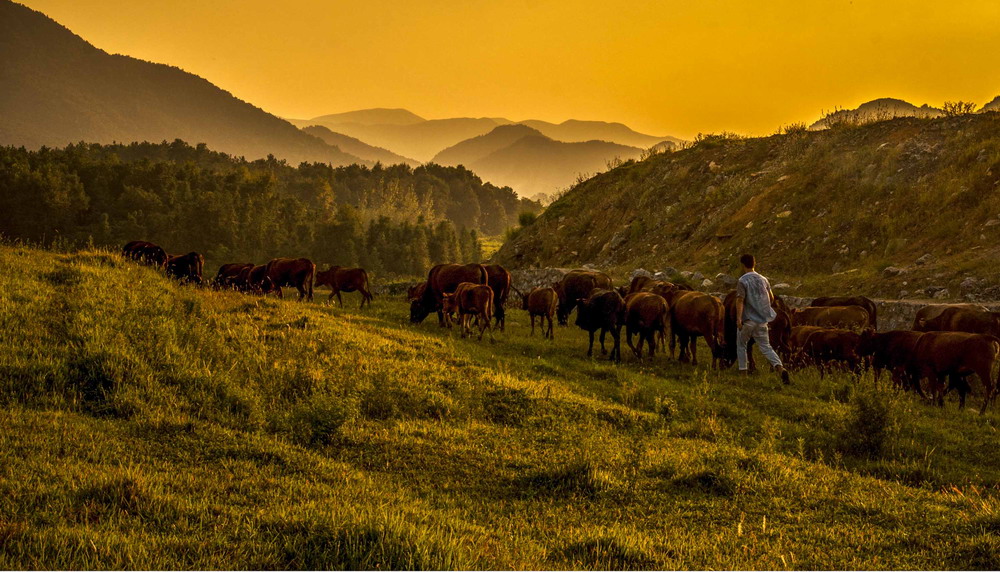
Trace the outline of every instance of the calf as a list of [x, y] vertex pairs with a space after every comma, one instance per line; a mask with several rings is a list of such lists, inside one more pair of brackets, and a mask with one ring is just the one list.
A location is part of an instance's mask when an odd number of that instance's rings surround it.
[[821, 380], [827, 370], [842, 366], [857, 375], [861, 374], [861, 360], [857, 352], [860, 336], [857, 332], [841, 329], [820, 329], [809, 334], [804, 343], [802, 350], [804, 354], [819, 369]]
[[333, 297], [336, 296], [341, 306], [343, 306], [341, 292], [351, 292], [358, 291], [362, 296], [360, 308], [364, 307], [366, 303], [370, 304], [373, 299], [367, 272], [362, 268], [347, 268], [339, 266], [332, 266], [328, 270], [317, 272], [315, 279], [315, 287], [328, 286], [332, 289], [328, 301], [332, 301]]
[[576, 325], [589, 333], [588, 357], [592, 355], [595, 331], [601, 330], [600, 340], [603, 354], [607, 353], [604, 343], [606, 333], [610, 332], [614, 340], [614, 344], [610, 358], [617, 362], [621, 360], [620, 343], [620, 333], [626, 317], [626, 310], [624, 301], [615, 290], [594, 289], [587, 298], [577, 300], [578, 311], [576, 321]]
[[[539, 316], [539, 323], [543, 333], [544, 338], [554, 339], [553, 326], [553, 318], [558, 308], [559, 301], [557, 293], [554, 289], [550, 288], [536, 288], [527, 294], [522, 294], [522, 308], [529, 313], [531, 324], [531, 335], [534, 335], [535, 321], [535, 317]], [[545, 324], [546, 318], [548, 322], [547, 330]]]
[[880, 333], [870, 330], [865, 330], [861, 335], [858, 348], [858, 354], [863, 359], [868, 359], [873, 369], [874, 382], [878, 383], [882, 370], [888, 370], [892, 380], [898, 387], [915, 390], [920, 396], [925, 397], [918, 380], [909, 375], [906, 370], [906, 366], [914, 353], [918, 342], [924, 333], [904, 330], [896, 330]]
[[490, 338], [493, 342], [493, 336], [491, 323], [494, 311], [494, 291], [486, 284], [463, 283], [458, 285], [453, 294], [443, 293], [442, 305], [443, 311], [447, 317], [452, 311], [458, 313], [462, 330], [462, 338], [471, 335], [471, 323], [474, 316], [480, 329], [478, 339], [481, 340], [485, 331], [490, 329]]
[[244, 270], [253, 269], [254, 263], [230, 263], [221, 266], [212, 282], [213, 289], [234, 288], [236, 280]]
[[[973, 373], [977, 375], [984, 388], [984, 401], [979, 413], [984, 414], [995, 395], [995, 381], [991, 376], [992, 368], [1000, 353], [1000, 340], [994, 336], [959, 332], [926, 332], [919, 340], [907, 366], [911, 374], [920, 379], [925, 378], [929, 380], [932, 399], [942, 406], [945, 393], [951, 388], [957, 388], [960, 395], [960, 408], [964, 407], [969, 387], [965, 378]], [[945, 388], [943, 379], [949, 377], [949, 387]]]
[[789, 361], [788, 366], [799, 367], [804, 367], [809, 364], [803, 349], [808, 338], [813, 333], [825, 329], [817, 326], [792, 326], [787, 345], [788, 349]]
[[[650, 360], [654, 356], [656, 345], [656, 337], [657, 333], [662, 340], [665, 336], [666, 325], [669, 318], [669, 310], [666, 300], [659, 295], [647, 292], [634, 292], [625, 298], [626, 312], [625, 326], [626, 330], [626, 340], [628, 345], [641, 361], [642, 355], [642, 348], [644, 340], [648, 343]], [[636, 332], [639, 336], [638, 348], [632, 344], [632, 337]]]

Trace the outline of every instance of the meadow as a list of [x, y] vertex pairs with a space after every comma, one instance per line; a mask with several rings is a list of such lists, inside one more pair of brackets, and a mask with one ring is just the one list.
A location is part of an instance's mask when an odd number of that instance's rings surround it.
[[326, 304], [323, 290], [311, 304], [178, 286], [157, 273], [100, 250], [60, 253], [8, 244], [0, 252], [0, 568], [104, 569], [108, 568], [653, 569], [678, 568], [783, 569], [997, 569], [1000, 565], [1000, 477], [996, 409], [980, 417], [976, 401], [960, 412], [953, 397], [942, 409], [864, 378], [797, 371], [788, 387], [767, 371], [749, 377], [678, 363], [662, 355], [640, 364], [625, 348], [622, 365], [586, 356], [586, 332], [557, 326], [553, 342], [529, 336], [526, 312], [513, 309], [495, 343], [460, 338], [457, 330], [440, 329], [433, 316], [419, 326], [410, 325], [405, 301], [382, 296], [362, 312], [357, 294], [345, 295], [346, 308]]

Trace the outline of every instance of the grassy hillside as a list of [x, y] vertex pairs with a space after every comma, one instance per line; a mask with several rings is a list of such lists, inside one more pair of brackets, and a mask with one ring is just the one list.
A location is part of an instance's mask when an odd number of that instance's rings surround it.
[[495, 344], [462, 339], [430, 322], [411, 327], [403, 302], [379, 298], [371, 312], [337, 308], [176, 287], [154, 272], [100, 251], [60, 254], [12, 246], [0, 248], [0, 400], [0, 568], [616, 568], [737, 568], [996, 569], [1000, 562], [1000, 469], [995, 462], [997, 415], [933, 408], [862, 381], [801, 374], [786, 388], [767, 375], [743, 378], [666, 361], [616, 366], [584, 357], [585, 334], [561, 327], [554, 343], [528, 337], [524, 313], [512, 310], [507, 330]]
[[43, 14], [8, 0], [0, 0], [0, 53], [3, 59], [0, 76], [0, 145], [25, 146], [31, 150], [41, 146], [58, 147], [82, 141], [97, 143], [186, 140], [193, 144], [206, 143], [214, 149], [253, 160], [273, 155], [294, 163], [313, 161], [342, 165], [366, 162], [299, 130], [295, 126], [237, 98], [200, 77], [171, 66], [152, 63], [121, 55], [112, 55], [98, 49]]
[[[928, 286], [948, 287], [951, 299], [965, 295], [970, 276], [980, 296], [995, 298], [1000, 291], [1000, 275], [995, 262], [1000, 252], [1000, 113], [986, 113], [938, 119], [903, 118], [862, 126], [843, 125], [817, 133], [798, 129], [785, 134], [750, 139], [716, 136], [703, 138], [691, 148], [626, 164], [577, 185], [499, 251], [495, 259], [512, 267], [544, 266], [573, 267], [589, 262], [610, 269], [678, 267], [699, 270], [710, 277], [717, 271], [736, 273], [740, 252], [755, 252], [765, 273], [782, 281], [805, 284], [800, 291], [813, 294], [855, 291], [884, 296], [919, 295]], [[881, 273], [889, 265], [905, 271], [891, 276]], [[928, 264], [914, 265], [926, 253], [934, 257]]]

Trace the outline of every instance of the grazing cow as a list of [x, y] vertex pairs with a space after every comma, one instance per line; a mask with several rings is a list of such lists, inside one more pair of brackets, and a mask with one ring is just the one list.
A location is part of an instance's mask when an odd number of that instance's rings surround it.
[[986, 307], [978, 304], [964, 303], [959, 304], [939, 304], [927, 305], [919, 309], [915, 316], [912, 329], [918, 331], [934, 331], [933, 328], [924, 329], [923, 324], [931, 321], [938, 317], [942, 312], [950, 308], [963, 308], [985, 312], [989, 311]]
[[212, 282], [213, 288], [217, 290], [224, 288], [235, 288], [237, 280], [244, 270], [250, 270], [254, 267], [254, 263], [229, 263], [221, 266]]
[[280, 295], [280, 289], [275, 286], [268, 274], [267, 266], [263, 265], [258, 265], [251, 268], [243, 270], [235, 281], [234, 285], [236, 289], [241, 291], [259, 295], [265, 295], [277, 291]]
[[802, 353], [819, 369], [821, 380], [824, 376], [825, 372], [837, 366], [843, 366], [856, 375], [860, 375], [862, 361], [858, 354], [860, 335], [853, 331], [842, 329], [830, 329], [824, 328], [813, 332], [807, 337], [802, 347]]
[[578, 306], [576, 325], [589, 333], [588, 358], [592, 355], [594, 340], [594, 333], [599, 329], [601, 330], [600, 339], [602, 354], [606, 354], [605, 343], [605, 335], [610, 332], [614, 340], [614, 345], [609, 359], [617, 362], [621, 362], [620, 337], [621, 329], [624, 324], [626, 316], [626, 309], [624, 301], [615, 290], [594, 289], [587, 298], [578, 300], [576, 305]]
[[868, 327], [874, 330], [877, 329], [877, 308], [875, 302], [868, 298], [863, 296], [839, 296], [837, 297], [821, 297], [814, 299], [810, 305], [812, 307], [851, 306], [859, 306], [865, 309], [868, 313], [869, 320]]
[[829, 306], [825, 307], [810, 307], [791, 310], [792, 326], [811, 325], [832, 328], [842, 328], [860, 331], [868, 327], [870, 320], [867, 310], [859, 306]]
[[693, 365], [697, 365], [697, 337], [703, 336], [712, 354], [712, 366], [717, 367], [725, 352], [724, 328], [725, 310], [721, 300], [714, 296], [696, 291], [677, 290], [669, 293], [666, 299], [671, 315], [671, 323], [670, 350], [673, 357], [676, 343], [676, 336], [680, 338], [680, 361], [685, 362], [689, 360], [688, 349], [690, 342], [690, 360]]
[[868, 329], [862, 332], [858, 348], [858, 355], [864, 359], [868, 359], [873, 369], [875, 384], [879, 380], [882, 370], [888, 370], [892, 380], [897, 387], [915, 390], [920, 396], [925, 397], [917, 379], [913, 379], [906, 370], [906, 366], [915, 350], [918, 342], [923, 333], [919, 332], [903, 330], [894, 330], [881, 333]]
[[918, 320], [916, 331], [951, 331], [984, 334], [1000, 337], [1000, 312], [983, 311], [972, 309], [952, 306], [944, 309], [938, 314], [932, 318]]
[[328, 270], [316, 272], [315, 287], [328, 286], [332, 289], [328, 301], [332, 301], [333, 297], [336, 296], [341, 306], [344, 306], [340, 292], [352, 292], [357, 291], [361, 293], [362, 297], [360, 308], [363, 308], [366, 303], [370, 304], [373, 298], [370, 288], [368, 274], [364, 268], [349, 268], [338, 266], [331, 266]]
[[430, 269], [426, 285], [420, 298], [411, 301], [410, 314], [410, 322], [415, 323], [420, 323], [433, 311], [437, 312], [439, 319], [439, 326], [443, 327], [446, 325], [442, 307], [443, 296], [454, 292], [456, 287], [463, 282], [470, 282], [474, 284], [488, 284], [488, 275], [484, 266], [476, 263], [463, 265], [451, 263], [452, 264], [438, 264]]
[[487, 282], [493, 291], [495, 296], [494, 307], [496, 324], [502, 333], [505, 328], [505, 307], [511, 288], [511, 275], [504, 267], [496, 264], [483, 265], [487, 272]]
[[204, 256], [196, 252], [191, 252], [184, 255], [169, 255], [166, 264], [166, 270], [168, 275], [173, 277], [183, 282], [192, 282], [196, 284], [201, 284], [204, 261]]
[[[669, 309], [666, 301], [663, 297], [653, 293], [636, 291], [625, 298], [626, 312], [625, 326], [627, 344], [641, 361], [643, 341], [648, 342], [650, 360], [654, 356], [656, 345], [656, 334], [660, 335], [661, 341], [665, 336], [666, 327], [669, 319]], [[632, 336], [637, 333], [639, 335], [638, 348], [632, 343]]]
[[[995, 381], [991, 376], [992, 368], [1000, 353], [1000, 341], [994, 336], [961, 332], [927, 332], [921, 336], [907, 366], [911, 375], [919, 379], [924, 378], [929, 379], [932, 398], [941, 406], [948, 388], [957, 388], [960, 395], [960, 408], [964, 407], [966, 395], [969, 388], [965, 378], [974, 373], [978, 376], [984, 388], [984, 399], [980, 414], [984, 413], [995, 396]], [[943, 383], [946, 376], [950, 381], [947, 389]]]
[[[522, 308], [529, 313], [531, 324], [531, 335], [534, 334], [535, 317], [538, 316], [540, 327], [545, 338], [554, 339], [553, 326], [553, 318], [558, 308], [559, 300], [558, 295], [552, 287], [545, 288], [535, 288], [527, 294], [522, 294]], [[548, 321], [548, 326], [546, 330], [545, 322], [546, 318]]]
[[560, 305], [557, 313], [559, 325], [566, 325], [570, 314], [577, 305], [579, 300], [588, 298], [589, 294], [596, 288], [611, 290], [613, 287], [611, 278], [605, 273], [585, 270], [573, 270], [564, 275], [562, 279], [553, 286], [560, 298]]
[[164, 249], [155, 244], [145, 241], [132, 241], [123, 246], [122, 252], [123, 256], [141, 263], [158, 268], [164, 268], [166, 264], [168, 256]]
[[[775, 319], [768, 323], [768, 333], [770, 345], [780, 357], [783, 363], [788, 362], [790, 357], [789, 340], [791, 333], [791, 319], [784, 303], [779, 297], [773, 297], [772, 306], [776, 314]], [[725, 350], [725, 358], [720, 362], [721, 368], [727, 368], [737, 361], [737, 340], [738, 332], [736, 315], [738, 298], [735, 290], [727, 293], [723, 301], [725, 312], [724, 330]], [[755, 343], [752, 337], [747, 344], [748, 367], [751, 371], [755, 370], [755, 365], [752, 348]]]
[[427, 281], [423, 281], [419, 283], [409, 287], [407, 291], [407, 301], [412, 302], [421, 298], [427, 286]]
[[803, 349], [808, 338], [814, 332], [826, 329], [818, 326], [792, 326], [788, 340], [789, 366], [803, 367], [809, 364], [803, 351]]
[[[493, 336], [491, 323], [494, 310], [494, 293], [488, 284], [477, 284], [465, 282], [458, 285], [453, 293], [444, 293], [442, 297], [442, 308], [445, 315], [448, 316], [455, 311], [459, 315], [463, 338], [471, 334], [471, 323], [474, 316], [479, 326], [479, 334], [478, 339], [482, 340], [483, 334], [486, 330], [490, 330], [490, 339], [493, 340]], [[450, 318], [446, 318], [448, 322], [450, 327]]]
[[270, 279], [279, 298], [283, 298], [281, 288], [285, 286], [295, 287], [299, 293], [298, 299], [312, 301], [313, 297], [313, 282], [315, 274], [315, 264], [307, 258], [292, 259], [284, 258], [276, 258], [268, 262], [266, 266], [267, 277]]

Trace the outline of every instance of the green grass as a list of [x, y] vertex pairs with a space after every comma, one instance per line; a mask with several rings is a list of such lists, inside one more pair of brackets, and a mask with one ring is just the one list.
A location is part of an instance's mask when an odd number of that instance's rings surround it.
[[377, 298], [373, 307], [360, 312], [352, 295], [344, 308], [177, 287], [153, 272], [96, 250], [66, 255], [6, 246], [0, 252], [0, 474], [0, 568], [435, 568], [585, 569], [738, 568], [996, 569], [1000, 562], [1000, 466], [996, 462], [996, 414], [932, 407], [863, 380], [798, 372], [791, 387], [766, 374], [743, 378], [658, 357], [652, 362], [615, 364], [585, 357], [586, 333], [560, 327], [553, 342], [529, 336], [524, 312], [509, 311], [507, 331], [493, 344], [463, 339], [430, 320], [412, 327], [403, 301]]

